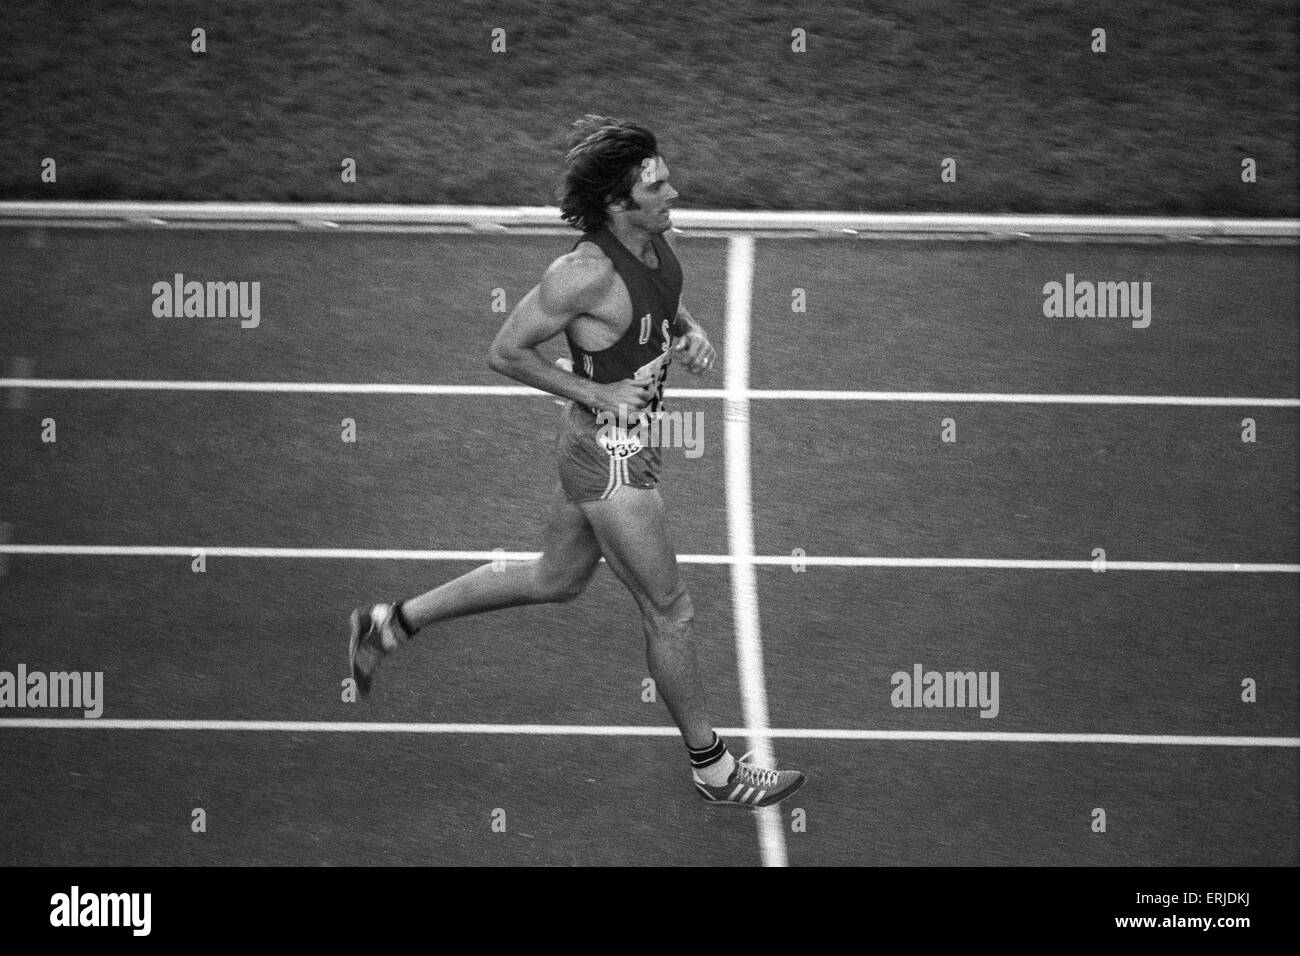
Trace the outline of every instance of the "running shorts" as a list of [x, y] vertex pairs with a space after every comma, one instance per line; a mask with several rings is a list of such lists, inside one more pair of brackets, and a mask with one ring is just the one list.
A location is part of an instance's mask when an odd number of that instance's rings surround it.
[[661, 449], [638, 437], [636, 428], [621, 434], [603, 434], [596, 417], [589, 409], [570, 401], [565, 409], [556, 446], [561, 484], [567, 500], [574, 503], [608, 499], [622, 486], [650, 489], [657, 486], [661, 467]]

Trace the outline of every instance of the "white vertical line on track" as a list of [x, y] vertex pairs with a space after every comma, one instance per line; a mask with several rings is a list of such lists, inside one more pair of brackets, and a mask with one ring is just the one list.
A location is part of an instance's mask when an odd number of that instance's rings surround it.
[[[770, 767], [775, 764], [770, 735], [756, 579], [752, 558], [754, 554], [749, 421], [749, 363], [752, 286], [754, 267], [754, 238], [747, 236], [731, 236], [728, 241], [727, 264], [725, 369], [724, 390], [726, 495], [730, 553], [734, 560], [731, 566], [732, 597], [740, 691], [748, 744], [759, 764]], [[784, 868], [788, 861], [781, 815], [775, 806], [756, 811], [762, 865]]]

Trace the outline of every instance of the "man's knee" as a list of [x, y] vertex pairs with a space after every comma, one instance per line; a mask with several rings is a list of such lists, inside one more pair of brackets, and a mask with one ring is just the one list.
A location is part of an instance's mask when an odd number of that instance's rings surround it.
[[680, 586], [661, 600], [647, 603], [644, 614], [648, 631], [654, 635], [679, 631], [689, 625], [694, 617], [694, 607], [689, 594], [684, 586]]

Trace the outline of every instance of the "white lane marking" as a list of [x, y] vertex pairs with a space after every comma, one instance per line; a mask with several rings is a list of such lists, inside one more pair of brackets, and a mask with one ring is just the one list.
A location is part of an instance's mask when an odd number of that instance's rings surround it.
[[[775, 767], [775, 753], [765, 732], [769, 727], [756, 577], [752, 560], [754, 552], [748, 392], [754, 241], [750, 236], [729, 238], [727, 255], [724, 434], [727, 514], [731, 563], [732, 597], [740, 691], [748, 745], [757, 765]], [[781, 815], [775, 806], [756, 811], [762, 865], [778, 867], [787, 866], [787, 851]]]
[[[192, 557], [195, 551], [202, 551], [207, 557], [254, 559], [457, 561], [528, 561], [540, 557], [541, 552], [510, 552], [494, 550], [425, 550], [206, 546], [202, 545], [158, 546], [0, 543], [0, 555], [131, 557]], [[797, 560], [808, 567], [846, 567], [1031, 570], [1095, 570], [1096, 560], [1004, 559], [976, 558], [922, 558], [808, 555]], [[1300, 573], [1300, 564], [1282, 563], [1155, 561], [1106, 561], [1105, 572], [1124, 571], [1211, 573]], [[792, 555], [678, 554], [678, 563], [687, 564], [790, 567], [796, 559]]]
[[751, 399], [783, 400], [894, 402], [1050, 404], [1113, 405], [1251, 406], [1272, 407], [1300, 407], [1300, 398], [1269, 398], [1157, 395], [956, 392], [853, 391], [763, 389], [750, 391]]
[[[673, 398], [773, 400], [952, 403], [1205, 406], [1276, 407], [1300, 408], [1300, 398], [1149, 395], [887, 391], [756, 389], [745, 387], [738, 389], [672, 388]], [[454, 396], [541, 396], [549, 394], [530, 387], [514, 385], [438, 385], [434, 384], [243, 381], [0, 378], [0, 388], [66, 390], [109, 390], [339, 394]]]
[[436, 385], [432, 384], [235, 381], [93, 379], [24, 379], [0, 378], [0, 388], [35, 388], [59, 390], [108, 390], [284, 393], [325, 394], [380, 394], [403, 395], [541, 396], [549, 394], [526, 386], [496, 385]]
[[[681, 732], [674, 726], [507, 724], [473, 723], [366, 722], [117, 718], [80, 719], [74, 718], [0, 718], [0, 730], [90, 730], [307, 733], [406, 733], [411, 734], [630, 737], [679, 738]], [[796, 739], [834, 741], [859, 741], [1004, 743], [1112, 744], [1127, 745], [1300, 748], [1300, 737], [1094, 733], [934, 731], [904, 731], [826, 728], [769, 728], [762, 730], [747, 728], [716, 728], [721, 735], [769, 739]]]

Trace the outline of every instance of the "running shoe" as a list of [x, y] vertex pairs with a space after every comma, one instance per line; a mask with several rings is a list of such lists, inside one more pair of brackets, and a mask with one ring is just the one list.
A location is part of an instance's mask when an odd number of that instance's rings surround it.
[[737, 759], [735, 768], [727, 782], [723, 786], [711, 787], [704, 783], [696, 773], [692, 773], [695, 786], [705, 800], [711, 803], [719, 803], [750, 807], [764, 807], [773, 805], [792, 795], [804, 785], [806, 778], [803, 773], [791, 770], [780, 771], [759, 767], [746, 761], [753, 751]]

